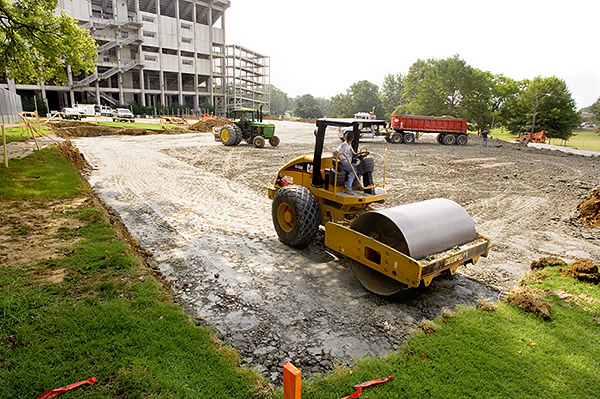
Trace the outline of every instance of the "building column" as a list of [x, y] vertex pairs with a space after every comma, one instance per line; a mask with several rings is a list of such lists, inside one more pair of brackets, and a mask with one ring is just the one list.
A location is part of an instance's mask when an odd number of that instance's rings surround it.
[[41, 90], [41, 94], [42, 100], [46, 107], [47, 111], [49, 111], [50, 110], [47, 99], [46, 91], [44, 82], [41, 82], [40, 85]]
[[[210, 103], [213, 107], [215, 106], [214, 99], [214, 84], [213, 86], [214, 78], [214, 68], [213, 45], [213, 41], [212, 20], [213, 16], [212, 15], [212, 2], [209, 2], [208, 6], [209, 38], [209, 58], [210, 66], [209, 81], [207, 82], [207, 86], [209, 93], [210, 99]], [[225, 32], [222, 33], [225, 34]]]
[[8, 79], [7, 82], [8, 86], [8, 90], [13, 93], [16, 93], [16, 87], [15, 80], [13, 79]]
[[69, 64], [67, 67], [68, 82], [69, 86], [70, 103], [70, 107], [73, 107], [75, 104], [74, 92], [73, 87], [73, 79], [71, 67]]

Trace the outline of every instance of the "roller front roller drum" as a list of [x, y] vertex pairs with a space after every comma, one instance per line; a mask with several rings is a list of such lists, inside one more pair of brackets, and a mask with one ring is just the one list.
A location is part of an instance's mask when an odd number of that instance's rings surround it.
[[417, 287], [423, 282], [428, 286], [433, 278], [445, 270], [449, 270], [453, 273], [459, 265], [469, 261], [475, 262], [479, 256], [486, 255], [490, 241], [476, 233], [474, 223], [466, 211], [455, 202], [444, 199], [433, 199], [425, 201], [361, 214], [351, 224], [349, 229], [329, 222], [326, 231], [326, 245], [352, 259], [351, 266], [355, 275], [364, 287], [377, 294], [385, 296], [392, 295], [411, 287]]

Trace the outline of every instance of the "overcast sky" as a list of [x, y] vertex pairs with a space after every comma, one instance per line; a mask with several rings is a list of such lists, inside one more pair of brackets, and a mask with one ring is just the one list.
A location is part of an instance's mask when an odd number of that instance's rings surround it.
[[411, 65], [418, 59], [443, 59], [457, 54], [472, 67], [507, 76], [516, 80], [555, 76], [565, 81], [580, 109], [591, 104], [600, 96], [600, 0], [517, 0], [315, 0], [231, 0], [231, 6], [225, 13], [226, 44], [238, 44], [271, 58], [270, 82], [291, 97], [306, 94], [327, 98], [346, 91], [352, 84], [365, 79], [380, 86], [387, 73], [406, 75]]

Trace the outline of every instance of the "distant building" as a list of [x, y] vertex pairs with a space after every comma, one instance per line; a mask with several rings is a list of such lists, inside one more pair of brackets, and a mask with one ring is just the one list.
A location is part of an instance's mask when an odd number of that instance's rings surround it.
[[238, 46], [225, 46], [225, 10], [230, 7], [230, 0], [61, 0], [58, 5], [79, 21], [80, 27], [90, 30], [99, 47], [95, 73], [83, 76], [75, 76], [68, 70], [69, 82], [66, 86], [46, 85], [23, 85], [8, 81], [0, 86], [29, 97], [36, 95], [47, 103], [50, 109], [58, 109], [83, 102], [107, 105], [126, 104], [133, 101], [146, 107], [167, 106], [174, 104], [184, 105], [193, 113], [203, 112], [202, 104], [214, 105], [216, 114], [223, 114], [236, 105], [257, 108], [262, 105], [266, 113], [269, 108], [269, 58]]

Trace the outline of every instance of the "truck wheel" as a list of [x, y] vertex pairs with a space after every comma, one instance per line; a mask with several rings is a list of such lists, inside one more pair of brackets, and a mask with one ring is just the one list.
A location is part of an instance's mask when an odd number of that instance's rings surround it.
[[271, 136], [273, 137], [269, 138], [269, 144], [272, 146], [278, 146], [280, 142], [280, 140], [278, 136]]
[[237, 136], [235, 129], [232, 125], [225, 125], [220, 128], [220, 130], [219, 135], [221, 140], [224, 144], [226, 146], [231, 146], [236, 144]]
[[265, 141], [263, 137], [261, 136], [255, 136], [253, 139], [253, 144], [258, 148], [263, 148], [265, 144]]
[[403, 142], [403, 138], [401, 134], [399, 133], [393, 133], [391, 137], [391, 142], [395, 144], [398, 144]]
[[408, 144], [412, 144], [415, 142], [415, 138], [414, 134], [410, 133], [406, 133], [403, 135], [403, 139], [404, 143]]
[[273, 200], [272, 207], [272, 217], [275, 229], [281, 242], [295, 248], [304, 248], [315, 239], [317, 233], [319, 228], [319, 213], [316, 201], [312, 193], [305, 187], [297, 185], [282, 187], [276, 194]]
[[452, 145], [455, 143], [456, 139], [456, 137], [455, 136], [451, 134], [446, 134], [448, 135], [444, 135], [443, 140], [443, 144], [446, 145]]
[[438, 143], [439, 144], [443, 144], [443, 139], [444, 135], [442, 134], [438, 134], [436, 138], [436, 139]]
[[457, 137], [456, 142], [457, 145], [466, 145], [468, 141], [468, 136], [462, 134]]

